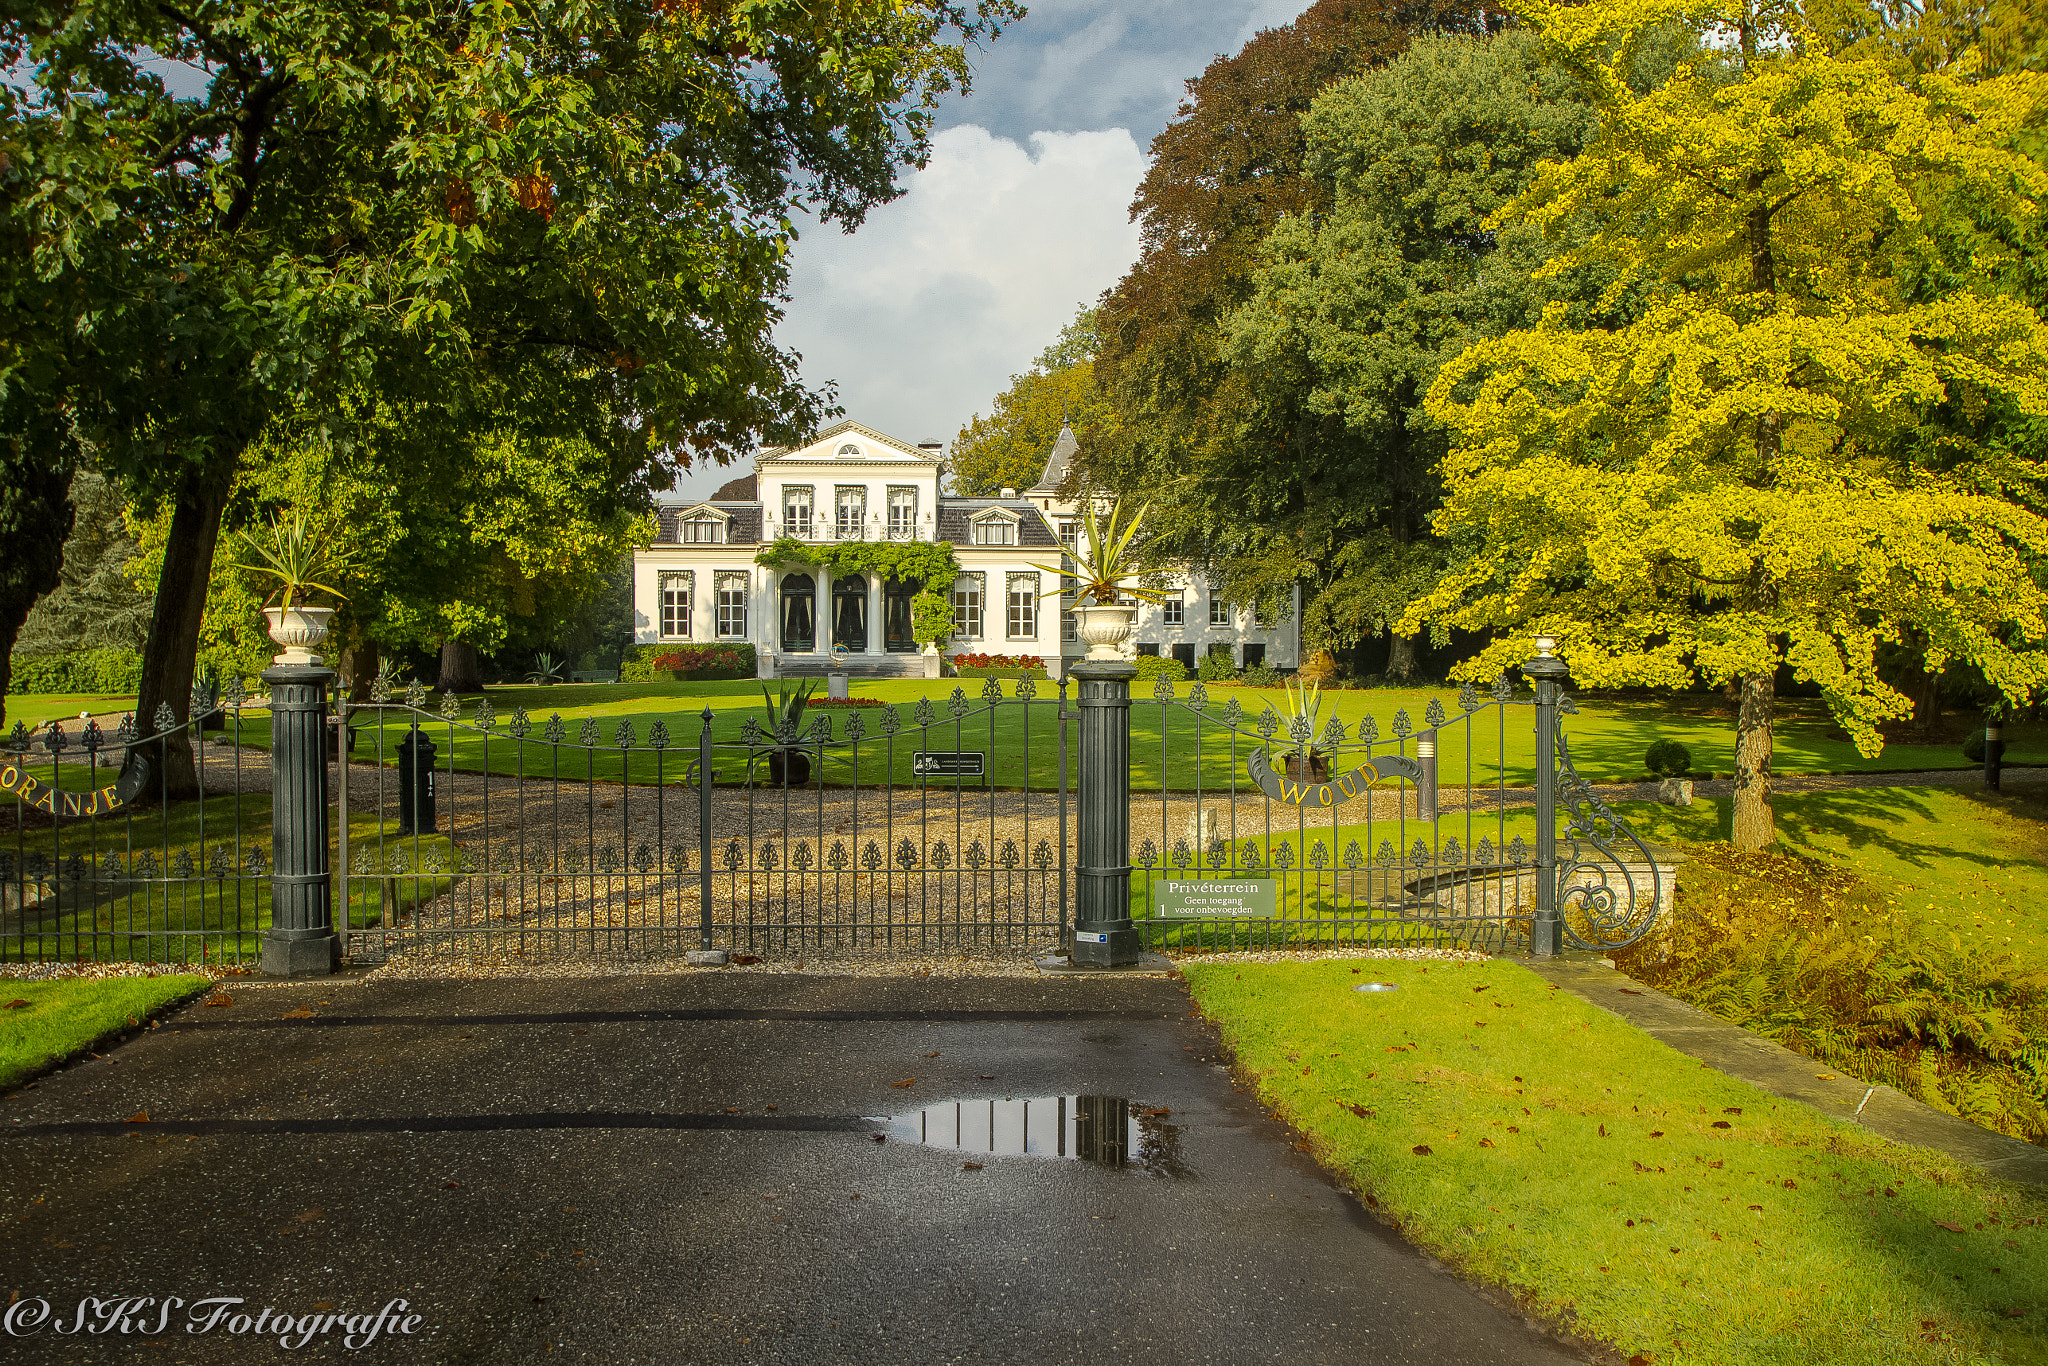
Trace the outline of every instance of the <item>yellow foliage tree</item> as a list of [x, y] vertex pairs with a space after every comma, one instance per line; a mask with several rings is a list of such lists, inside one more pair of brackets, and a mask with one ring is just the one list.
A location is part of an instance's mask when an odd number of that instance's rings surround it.
[[[1553, 308], [1540, 325], [1475, 345], [1442, 369], [1425, 406], [1454, 433], [1439, 532], [1472, 550], [1406, 622], [1553, 634], [1584, 685], [1733, 683], [1739, 692], [1734, 842], [1759, 849], [1776, 838], [1769, 798], [1775, 678], [1781, 664], [1813, 682], [1866, 754], [1882, 746], [1877, 723], [1911, 710], [1875, 667], [1880, 642], [1907, 642], [1937, 670], [1964, 659], [2014, 701], [2048, 683], [2048, 599], [2032, 572], [2048, 545], [2038, 500], [2044, 468], [2026, 450], [2026, 424], [2048, 415], [2048, 332], [2026, 303], [1994, 292], [2003, 247], [1968, 221], [2032, 219], [2048, 178], [2013, 142], [2042, 107], [2048, 79], [2026, 71], [1988, 78], [1972, 60], [1927, 72], [1829, 46], [1794, 3], [1760, 11], [1748, 0], [1519, 0], [1513, 5], [1596, 95], [1602, 131], [1575, 160], [1551, 165], [1495, 219], [1557, 224], [1594, 216], [1604, 229], [1550, 261], [1548, 273], [1591, 262], [1615, 269], [1613, 326], [1575, 329]], [[1625, 81], [1635, 48], [1657, 24], [1679, 20], [1727, 38], [1725, 53], [1639, 95]], [[1528, 638], [1503, 636], [1467, 669], [1486, 676], [1524, 655]]]

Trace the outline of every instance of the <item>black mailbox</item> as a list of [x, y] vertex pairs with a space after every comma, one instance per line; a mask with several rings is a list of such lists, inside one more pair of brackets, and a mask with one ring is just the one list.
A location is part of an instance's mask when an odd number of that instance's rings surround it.
[[436, 745], [415, 725], [396, 747], [398, 757], [400, 834], [426, 834], [435, 832], [435, 767]]

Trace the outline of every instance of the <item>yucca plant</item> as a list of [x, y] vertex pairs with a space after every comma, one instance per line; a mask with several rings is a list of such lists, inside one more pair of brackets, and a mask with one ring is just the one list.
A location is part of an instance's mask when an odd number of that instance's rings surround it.
[[1132, 542], [1150, 508], [1148, 504], [1138, 509], [1126, 522], [1123, 517], [1123, 501], [1120, 497], [1112, 506], [1106, 526], [1098, 521], [1093, 500], [1084, 502], [1084, 549], [1063, 548], [1064, 567], [1035, 564], [1031, 567], [1047, 573], [1076, 579], [1072, 586], [1062, 591], [1073, 596], [1075, 608], [1085, 601], [1098, 605], [1114, 604], [1123, 596], [1152, 602], [1163, 602], [1165, 594], [1134, 585], [1138, 576]]
[[345, 556], [331, 551], [332, 533], [310, 526], [303, 512], [295, 509], [286, 517], [275, 517], [256, 530], [244, 529], [236, 533], [236, 545], [248, 559], [235, 562], [233, 567], [279, 583], [267, 601], [288, 608], [305, 604], [309, 591], [325, 592], [338, 600], [346, 598], [340, 589], [320, 580], [342, 577], [346, 570]]

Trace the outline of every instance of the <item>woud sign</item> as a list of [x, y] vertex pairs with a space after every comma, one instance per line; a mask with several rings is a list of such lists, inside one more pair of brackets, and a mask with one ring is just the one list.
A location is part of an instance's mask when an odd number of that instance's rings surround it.
[[1154, 915], [1159, 918], [1273, 918], [1277, 913], [1277, 880], [1270, 878], [1234, 878], [1226, 880], [1162, 880], [1154, 884]]
[[1367, 762], [1329, 783], [1306, 782], [1274, 773], [1264, 751], [1254, 751], [1248, 759], [1247, 766], [1254, 783], [1271, 799], [1295, 806], [1331, 807], [1363, 794], [1379, 779], [1391, 777], [1418, 782], [1423, 778], [1423, 768], [1415, 760], [1400, 756], [1383, 756]]

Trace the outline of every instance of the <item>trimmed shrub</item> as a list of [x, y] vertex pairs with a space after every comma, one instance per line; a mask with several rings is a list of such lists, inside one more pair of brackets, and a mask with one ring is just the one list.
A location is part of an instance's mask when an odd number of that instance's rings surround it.
[[1649, 746], [1645, 755], [1645, 766], [1650, 773], [1662, 778], [1680, 778], [1691, 769], [1690, 751], [1683, 744], [1673, 740], [1657, 740]]
[[1203, 655], [1198, 664], [1198, 677], [1205, 682], [1222, 682], [1234, 680], [1236, 671], [1228, 654], [1218, 653], [1210, 653]]
[[1246, 686], [1275, 687], [1281, 685], [1282, 677], [1276, 669], [1262, 662], [1244, 670], [1241, 679]]
[[1964, 757], [1971, 762], [1980, 764], [1985, 760], [1987, 735], [1982, 727], [1971, 733], [1963, 743], [1961, 751]]
[[138, 691], [142, 666], [141, 654], [133, 651], [108, 649], [36, 656], [11, 656], [12, 676], [8, 690], [10, 694], [130, 694]]
[[1134, 661], [1137, 672], [1137, 680], [1141, 682], [1153, 682], [1162, 677], [1175, 682], [1185, 681], [1188, 675], [1185, 666], [1177, 659], [1167, 656], [1140, 654]]
[[869, 697], [850, 697], [842, 699], [813, 697], [805, 703], [805, 710], [880, 707], [886, 705], [882, 699]]

